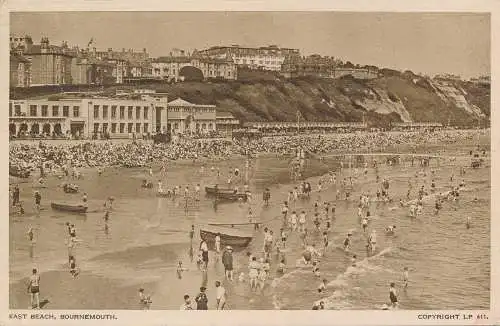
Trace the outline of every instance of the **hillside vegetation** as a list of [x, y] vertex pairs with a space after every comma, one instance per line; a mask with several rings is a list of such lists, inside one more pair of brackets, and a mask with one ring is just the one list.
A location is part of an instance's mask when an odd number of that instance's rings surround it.
[[[363, 121], [363, 115], [370, 126], [386, 126], [391, 122], [413, 121], [418, 122], [438, 122], [460, 126], [477, 126], [479, 122], [484, 126], [490, 115], [490, 87], [478, 85], [466, 82], [437, 81], [414, 75], [410, 72], [398, 73], [390, 72], [379, 78], [371, 80], [358, 80], [349, 76], [339, 79], [301, 78], [290, 80], [281, 79], [275, 75], [268, 73], [239, 75], [243, 80], [228, 82], [223, 81], [203, 82], [186, 82], [174, 84], [152, 84], [143, 86], [169, 93], [170, 100], [180, 97], [193, 103], [202, 104], [215, 104], [222, 111], [230, 112], [242, 121], [296, 121], [298, 110], [303, 120], [314, 121], [356, 122]], [[115, 89], [133, 88], [131, 86], [114, 86], [106, 89], [105, 93], [113, 93]], [[10, 97], [27, 97], [18, 91]]]

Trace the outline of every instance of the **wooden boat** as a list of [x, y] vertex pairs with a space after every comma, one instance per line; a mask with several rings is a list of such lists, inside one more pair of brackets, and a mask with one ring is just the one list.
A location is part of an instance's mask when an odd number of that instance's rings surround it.
[[215, 237], [220, 233], [221, 242], [221, 246], [231, 246], [234, 248], [243, 248], [247, 247], [253, 238], [253, 232], [249, 230], [245, 230], [236, 228], [226, 227], [210, 225], [200, 227], [200, 234], [201, 238], [205, 240], [210, 248], [215, 248]]
[[158, 191], [157, 193], [157, 197], [168, 198], [172, 197], [172, 193], [169, 189], [169, 191], [160, 191], [162, 192]]
[[9, 166], [9, 175], [16, 177], [23, 178], [29, 178], [31, 173], [30, 171], [26, 169], [22, 169], [16, 166], [11, 166], [13, 165]]
[[223, 188], [217, 187], [213, 186], [215, 187], [205, 187], [205, 191], [207, 195], [214, 195], [220, 193], [234, 193], [234, 189], [227, 188]]
[[67, 193], [77, 193], [79, 192], [79, 188], [78, 185], [72, 184], [64, 184], [63, 187], [64, 192]]
[[236, 192], [231, 193], [227, 193], [221, 192], [222, 193], [217, 193], [216, 195], [218, 199], [226, 201], [240, 201], [238, 200], [246, 201], [248, 197], [249, 196], [245, 193], [234, 193]]
[[77, 213], [86, 213], [88, 208], [88, 207], [81, 204], [77, 204], [57, 203], [53, 202], [52, 201], [51, 206], [52, 209], [61, 211]]
[[143, 180], [143, 181], [141, 185], [142, 188], [152, 189], [153, 187], [153, 183], [149, 181]]

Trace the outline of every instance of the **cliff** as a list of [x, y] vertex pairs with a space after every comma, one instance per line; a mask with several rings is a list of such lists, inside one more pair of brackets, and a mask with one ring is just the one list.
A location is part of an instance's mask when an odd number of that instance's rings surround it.
[[461, 126], [477, 126], [478, 121], [484, 126], [490, 115], [490, 87], [478, 85], [468, 82], [436, 81], [418, 76], [402, 74], [398, 76], [383, 76], [370, 80], [359, 80], [348, 76], [338, 79], [302, 78], [291, 80], [277, 79], [266, 79], [226, 83], [222, 82], [206, 83], [186, 83], [166, 86], [161, 88], [170, 94], [171, 98], [181, 97], [193, 103], [216, 104], [221, 110], [230, 112], [242, 121], [295, 121], [297, 109], [306, 121], [362, 121], [364, 115], [367, 122], [373, 126], [385, 126], [390, 122], [425, 122], [429, 121]]
[[[170, 100], [179, 97], [191, 102], [201, 104], [216, 104], [220, 110], [230, 112], [242, 121], [295, 121], [299, 110], [304, 120], [345, 122], [362, 121], [364, 116], [370, 126], [386, 126], [391, 122], [438, 122], [460, 126], [477, 126], [479, 122], [483, 126], [490, 121], [490, 86], [474, 84], [470, 82], [434, 80], [418, 76], [410, 72], [401, 73], [396, 71], [382, 69], [378, 78], [367, 80], [362, 80], [347, 76], [337, 79], [324, 79], [309, 77], [293, 79], [283, 79], [271, 73], [257, 72], [240, 73], [242, 80], [237, 81], [187, 82], [175, 84], [155, 84], [142, 86], [169, 93]], [[105, 89], [106, 93], [113, 94], [116, 89], [132, 88], [132, 86], [115, 86]], [[19, 90], [16, 94], [11, 91], [11, 98], [30, 97]]]

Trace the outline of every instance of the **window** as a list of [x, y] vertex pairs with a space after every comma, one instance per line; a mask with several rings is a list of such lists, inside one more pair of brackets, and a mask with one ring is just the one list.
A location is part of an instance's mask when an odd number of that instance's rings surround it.
[[209, 130], [212, 130], [212, 123], [209, 123], [208, 126]]
[[111, 126], [111, 133], [116, 133], [117, 125], [116, 123], [112, 123]]
[[179, 127], [179, 126], [177, 122], [175, 122], [174, 125], [174, 129], [178, 129]]
[[127, 130], [128, 133], [132, 133], [133, 123], [128, 123]]
[[140, 120], [141, 107], [139, 106], [137, 106], [136, 109], [136, 120]]
[[59, 106], [52, 106], [52, 116], [54, 117], [58, 117], [59, 115]]
[[98, 133], [99, 131], [99, 123], [94, 123], [94, 133]]
[[125, 117], [125, 108], [124, 106], [120, 106], [120, 119], [124, 119]]
[[46, 105], [42, 105], [42, 111], [41, 116], [43, 117], [47, 117], [48, 115], [48, 106]]
[[149, 128], [148, 123], [144, 123], [143, 130], [144, 133], [148, 133], [149, 132]]
[[99, 117], [99, 105], [94, 105], [94, 119], [98, 119]]
[[103, 123], [102, 128], [103, 133], [107, 133], [108, 131], [108, 123]]
[[105, 105], [103, 107], [103, 119], [107, 119], [108, 117], [108, 107], [109, 106]]
[[69, 117], [69, 106], [63, 106], [63, 117]]
[[144, 115], [143, 113], [144, 119], [148, 119], [148, 107], [144, 107]]
[[[30, 116], [32, 117], [36, 117], [37, 113], [36, 111], [37, 111], [36, 105], [30, 105]], [[16, 116], [17, 114], [17, 109], [19, 106], [20, 105], [16, 105]]]
[[136, 133], [140, 133], [141, 131], [141, 123], [136, 123], [136, 130], [135, 128]]
[[9, 103], [9, 117], [12, 116], [13, 112], [13, 110], [12, 103]]
[[120, 123], [120, 127], [119, 131], [120, 133], [124, 133], [125, 129], [125, 123]]
[[130, 106], [128, 108], [128, 119], [131, 119], [129, 120], [133, 119], [133, 108], [134, 107]]
[[112, 106], [111, 109], [111, 118], [114, 119], [116, 118], [116, 112], [117, 106]]
[[79, 117], [79, 106], [73, 106], [73, 117]]

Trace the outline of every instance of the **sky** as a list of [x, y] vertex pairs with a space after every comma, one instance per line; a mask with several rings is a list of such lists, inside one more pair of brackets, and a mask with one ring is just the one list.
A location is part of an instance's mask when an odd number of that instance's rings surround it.
[[443, 73], [453, 73], [468, 78], [490, 73], [490, 15], [485, 13], [409, 13], [340, 12], [218, 12], [58, 12], [15, 12], [10, 15], [11, 35], [31, 35], [35, 43], [39, 43], [42, 36], [48, 36], [52, 44], [58, 45], [67, 40], [69, 46], [76, 45], [84, 48], [92, 37], [98, 50], [130, 48], [138, 50], [146, 49], [152, 57], [168, 55], [172, 48], [179, 48], [188, 51], [204, 49], [211, 46], [236, 44], [248, 47], [274, 44], [281, 47], [298, 48], [303, 55], [316, 54], [332, 56], [345, 61], [401, 70], [407, 70], [432, 76]]

